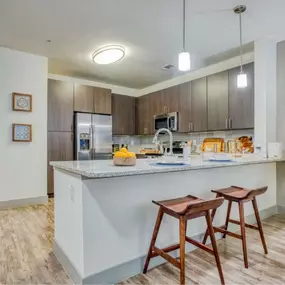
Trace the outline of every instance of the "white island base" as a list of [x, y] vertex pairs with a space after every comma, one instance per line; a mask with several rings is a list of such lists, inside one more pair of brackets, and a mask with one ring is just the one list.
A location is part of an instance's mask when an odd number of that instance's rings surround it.
[[[88, 284], [111, 284], [142, 272], [144, 261], [152, 234], [158, 208], [152, 201], [174, 198], [190, 194], [205, 199], [212, 199], [215, 195], [209, 190], [235, 185], [251, 188], [267, 185], [268, 189], [265, 194], [257, 198], [261, 218], [269, 217], [277, 212], [277, 206], [276, 199], [277, 195], [276, 162], [264, 163], [260, 163], [190, 170], [150, 174], [108, 177], [96, 178], [92, 179], [75, 173], [67, 168], [67, 164], [62, 167], [54, 162], [55, 173], [55, 230], [54, 253], [75, 283]], [[178, 241], [178, 221], [166, 215], [163, 221], [157, 241], [158, 247], [165, 247]], [[188, 222], [187, 235], [200, 240], [204, 233], [206, 226], [203, 218]], [[214, 221], [215, 225], [223, 225], [225, 220], [227, 203], [225, 202], [218, 210]], [[246, 221], [255, 223], [251, 202], [245, 206]], [[155, 266], [166, 261], [159, 257], [152, 260], [150, 266]], [[238, 220], [238, 208], [233, 204], [231, 217]], [[146, 161], [138, 161], [136, 169], [143, 168]], [[193, 249], [192, 245], [188, 245], [187, 252]], [[113, 162], [109, 161], [110, 168]], [[103, 163], [97, 160], [97, 164]], [[213, 262], [213, 267], [217, 266]]]

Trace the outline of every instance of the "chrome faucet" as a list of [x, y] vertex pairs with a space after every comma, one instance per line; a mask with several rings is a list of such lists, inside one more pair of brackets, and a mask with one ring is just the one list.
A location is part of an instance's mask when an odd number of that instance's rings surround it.
[[158, 135], [162, 132], [167, 132], [169, 135], [169, 142], [170, 146], [169, 147], [170, 149], [168, 155], [173, 155], [173, 136], [171, 132], [167, 129], [166, 128], [162, 128], [158, 130], [157, 131], [154, 136], [153, 141], [153, 143], [157, 145], [158, 143], [158, 139], [157, 141]]

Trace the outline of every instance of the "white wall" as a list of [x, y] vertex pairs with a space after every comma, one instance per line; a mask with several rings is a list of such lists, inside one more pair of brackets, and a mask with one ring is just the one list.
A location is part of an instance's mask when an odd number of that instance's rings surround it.
[[[0, 47], [0, 128], [1, 132], [0, 137], [0, 201], [14, 200], [46, 196], [47, 190], [47, 77], [48, 63], [47, 58], [16, 51]], [[33, 141], [30, 143], [16, 143], [11, 141], [11, 130], [12, 123], [23, 123], [32, 124], [33, 132]], [[12, 111], [12, 93], [15, 92], [33, 94], [33, 111], [30, 113]]]
[[282, 142], [283, 150], [285, 150], [285, 130], [284, 126], [285, 118], [285, 41], [278, 43], [277, 48], [277, 118], [276, 127], [278, 131], [277, 132], [277, 140], [278, 142]]
[[276, 136], [277, 132], [276, 125], [276, 98], [277, 100], [276, 91], [276, 77], [277, 55], [277, 43], [275, 39], [271, 38], [266, 38], [255, 41], [255, 81], [255, 98], [254, 103], [255, 113], [254, 132], [255, 143], [265, 146], [269, 142], [276, 142]]

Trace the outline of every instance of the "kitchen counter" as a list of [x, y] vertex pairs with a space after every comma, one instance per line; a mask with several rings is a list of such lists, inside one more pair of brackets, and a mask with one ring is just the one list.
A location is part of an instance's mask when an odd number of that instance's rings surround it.
[[137, 175], [163, 173], [204, 169], [223, 167], [228, 167], [244, 165], [276, 162], [285, 160], [285, 158], [262, 158], [255, 155], [247, 155], [244, 157], [235, 159], [231, 162], [217, 162], [205, 161], [199, 156], [193, 156], [189, 162], [189, 165], [179, 166], [159, 166], [155, 165], [156, 159], [143, 159], [137, 160], [136, 166], [128, 167], [122, 167], [114, 166], [111, 160], [82, 161], [68, 161], [52, 162], [50, 163], [54, 168], [63, 170], [89, 178], [104, 178]]
[[[211, 190], [235, 185], [250, 188], [257, 188], [265, 185], [269, 187], [265, 193], [257, 198], [261, 219], [277, 214], [277, 206], [285, 205], [285, 166], [284, 159], [264, 159], [253, 155], [249, 155], [229, 163], [216, 163], [204, 161], [199, 157], [193, 157], [190, 165], [180, 167], [153, 166], [148, 163], [156, 161], [144, 159], [137, 161], [137, 165], [133, 167], [119, 167], [113, 166], [112, 161], [92, 161], [52, 162], [54, 169], [54, 195], [55, 231], [53, 252], [76, 284], [113, 284], [141, 272], [155, 223], [158, 208], [151, 200], [164, 200], [191, 195], [204, 199], [211, 199], [215, 197]], [[179, 240], [177, 219], [165, 216], [157, 240], [157, 246], [162, 248], [175, 243]], [[187, 229], [187, 235], [195, 239], [201, 239], [206, 228], [205, 219], [197, 219], [189, 222]], [[225, 202], [218, 210], [215, 217], [214, 224], [221, 225], [225, 222], [227, 203]], [[254, 213], [251, 204], [247, 203], [245, 210], [246, 219], [248, 223], [255, 223]], [[231, 219], [238, 219], [238, 208], [233, 204]], [[161, 264], [164, 260], [158, 257], [151, 261], [151, 267]], [[186, 252], [195, 249], [186, 245]], [[234, 231], [239, 228], [229, 228]], [[179, 252], [173, 252], [176, 257]]]

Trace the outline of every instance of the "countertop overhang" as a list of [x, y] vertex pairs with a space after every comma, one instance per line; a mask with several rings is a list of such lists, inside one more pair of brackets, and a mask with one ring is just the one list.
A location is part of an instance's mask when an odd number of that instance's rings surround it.
[[189, 163], [189, 165], [177, 166], [159, 166], [155, 165], [156, 160], [145, 159], [137, 160], [136, 166], [114, 166], [112, 160], [75, 161], [71, 161], [49, 162], [55, 169], [59, 169], [91, 179], [107, 178], [127, 176], [166, 173], [184, 171], [208, 169], [214, 168], [227, 167], [240, 166], [254, 164], [269, 163], [285, 161], [285, 155], [281, 158], [264, 158], [254, 155], [247, 155], [244, 157], [238, 158], [230, 162], [212, 162], [203, 160], [201, 157], [193, 157]]

